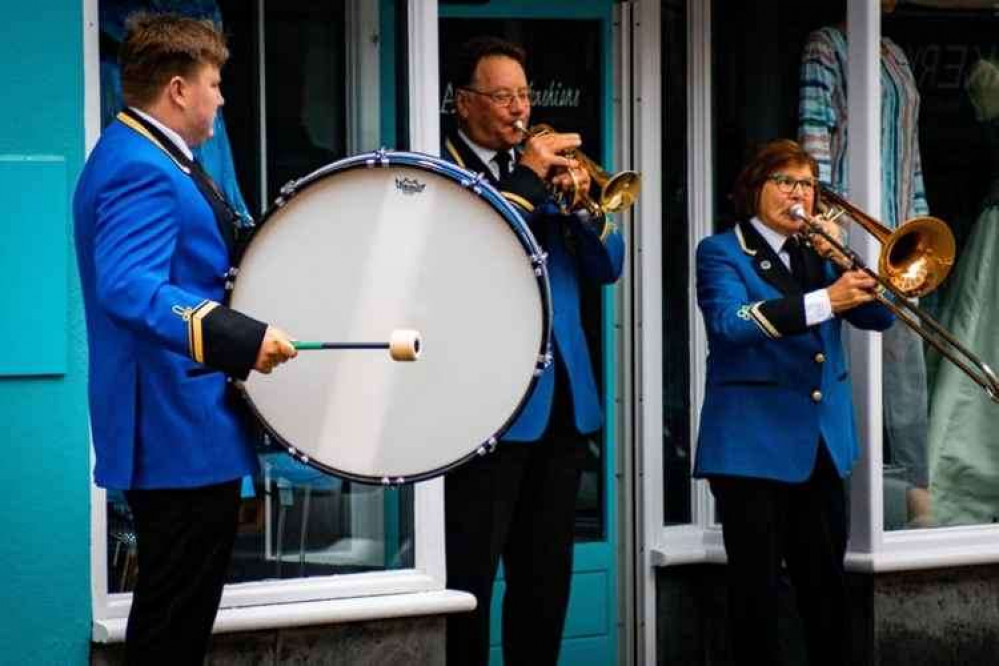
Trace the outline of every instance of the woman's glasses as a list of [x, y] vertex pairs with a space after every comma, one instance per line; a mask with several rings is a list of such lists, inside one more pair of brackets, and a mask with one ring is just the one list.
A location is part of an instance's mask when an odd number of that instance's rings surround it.
[[783, 194], [792, 194], [799, 185], [803, 194], [811, 194], [814, 190], [816, 183], [814, 178], [796, 179], [788, 175], [779, 173], [770, 176], [769, 178], [776, 186], [779, 192]]

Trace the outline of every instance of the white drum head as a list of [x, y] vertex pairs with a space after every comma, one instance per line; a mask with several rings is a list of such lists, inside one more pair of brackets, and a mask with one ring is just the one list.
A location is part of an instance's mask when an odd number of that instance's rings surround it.
[[237, 310], [283, 329], [297, 339], [339, 342], [387, 342], [394, 329], [416, 329], [422, 336], [422, 354], [414, 363], [393, 362], [385, 350], [301, 351], [298, 357], [266, 376], [253, 372], [244, 387], [247, 398], [273, 434], [306, 461], [335, 474], [367, 481], [400, 482], [436, 475], [472, 454], [509, 425], [534, 383], [539, 354], [547, 343], [547, 282], [535, 274], [529, 253], [507, 218], [489, 201], [457, 183], [455, 177], [415, 165], [394, 165], [386, 167], [345, 169], [320, 176], [265, 220], [243, 257], [230, 304]]

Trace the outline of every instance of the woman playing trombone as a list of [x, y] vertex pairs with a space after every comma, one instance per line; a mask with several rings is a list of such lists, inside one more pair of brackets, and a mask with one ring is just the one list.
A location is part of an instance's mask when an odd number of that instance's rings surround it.
[[[860, 271], [840, 269], [821, 255], [834, 259], [831, 245], [819, 235], [808, 249], [798, 241], [804, 226], [800, 215], [811, 215], [817, 200], [815, 160], [792, 140], [778, 140], [765, 144], [737, 177], [733, 196], [741, 221], [732, 230], [703, 239], [697, 249], [697, 299], [704, 318], [709, 346], [706, 385], [695, 464], [695, 476], [708, 478], [721, 518], [730, 579], [730, 629], [737, 663], [779, 664], [778, 595], [783, 562], [796, 590], [810, 664], [846, 664], [848, 659], [847, 606], [843, 564], [848, 533], [844, 481], [858, 456], [851, 390], [841, 332], [844, 319], [860, 329], [885, 330], [893, 321], [892, 313], [874, 301], [875, 279]], [[823, 230], [833, 236], [835, 226], [828, 222]]]

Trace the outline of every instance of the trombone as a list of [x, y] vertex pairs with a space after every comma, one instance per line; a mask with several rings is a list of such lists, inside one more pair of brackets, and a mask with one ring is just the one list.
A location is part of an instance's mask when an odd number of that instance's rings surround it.
[[[600, 194], [595, 200], [589, 193], [578, 188], [578, 181], [573, 169], [567, 170], [574, 184], [569, 196], [569, 204], [563, 208], [573, 209], [584, 208], [595, 216], [619, 212], [628, 208], [636, 202], [641, 188], [641, 177], [636, 171], [626, 170], [611, 174], [580, 150], [576, 149], [565, 152], [565, 156], [577, 160], [580, 164], [579, 168], [589, 173], [592, 182], [600, 188]], [[514, 123], [515, 127], [524, 134], [525, 140], [532, 137], [556, 132], [549, 124], [538, 124], [528, 128], [518, 118]]]
[[[796, 204], [789, 212], [807, 225], [802, 234], [807, 242], [815, 234], [825, 239], [843, 258], [836, 261], [848, 270], [862, 270], [879, 284], [874, 298], [893, 312], [898, 319], [908, 326], [982, 388], [993, 402], [999, 402], [999, 380], [993, 370], [926, 312], [908, 300], [930, 293], [946, 278], [954, 263], [955, 245], [953, 234], [942, 220], [932, 217], [917, 217], [906, 221], [893, 232], [840, 196], [823, 186], [820, 191], [820, 200], [829, 204], [819, 218], [807, 215], [802, 205]], [[878, 272], [872, 271], [854, 251], [821, 228], [820, 220], [835, 221], [845, 213], [882, 244]], [[889, 299], [884, 293], [889, 291], [896, 299]]]

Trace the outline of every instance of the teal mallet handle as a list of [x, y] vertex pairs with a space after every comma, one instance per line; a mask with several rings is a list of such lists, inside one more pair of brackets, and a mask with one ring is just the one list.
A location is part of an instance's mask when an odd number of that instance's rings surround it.
[[389, 343], [366, 342], [350, 343], [343, 343], [316, 341], [294, 341], [293, 346], [298, 350], [320, 350], [343, 349], [389, 349]]
[[311, 350], [346, 350], [369, 349], [387, 349], [391, 358], [396, 361], [416, 361], [422, 350], [422, 344], [419, 332], [414, 330], [400, 329], [392, 332], [389, 342], [341, 342], [319, 341], [292, 341], [296, 350], [304, 351]]

